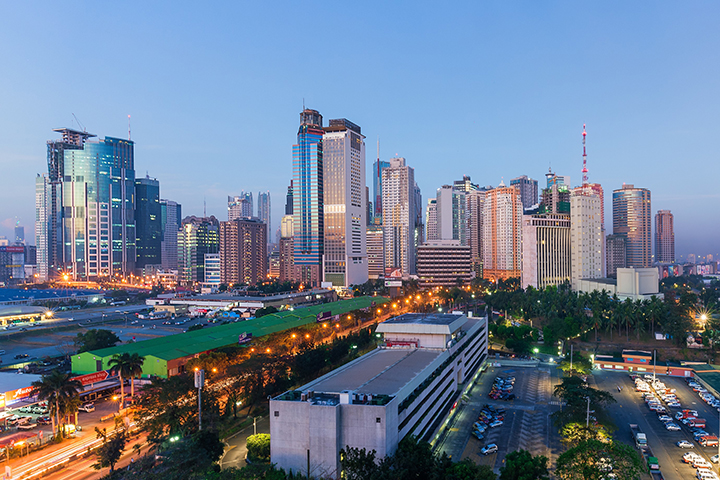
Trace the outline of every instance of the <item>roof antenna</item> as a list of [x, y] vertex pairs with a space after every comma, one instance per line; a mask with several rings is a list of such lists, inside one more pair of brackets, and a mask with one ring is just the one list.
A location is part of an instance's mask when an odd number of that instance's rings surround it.
[[130, 142], [131, 138], [131, 127], [130, 123], [131, 115], [128, 114], [128, 139]]
[[206, 210], [206, 198], [205, 196], [203, 201], [204, 205], [204, 215], [203, 215], [205, 219], [207, 217]]

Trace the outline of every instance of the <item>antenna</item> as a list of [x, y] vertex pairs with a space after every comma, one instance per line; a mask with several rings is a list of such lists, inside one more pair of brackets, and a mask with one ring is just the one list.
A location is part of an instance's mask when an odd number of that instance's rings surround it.
[[130, 142], [131, 138], [131, 122], [130, 124], [131, 115], [128, 114], [128, 139]]
[[207, 217], [206, 210], [206, 197], [204, 197], [203, 204], [204, 204], [204, 208], [203, 217], [205, 218]]
[[377, 141], [377, 157], [378, 161], [380, 160], [379, 147], [379, 136], [378, 134]]
[[586, 138], [587, 132], [586, 134], [585, 124], [583, 124], [582, 140], [583, 148], [583, 155], [582, 184], [583, 186], [588, 184], [588, 172], [587, 166], [586, 143]]

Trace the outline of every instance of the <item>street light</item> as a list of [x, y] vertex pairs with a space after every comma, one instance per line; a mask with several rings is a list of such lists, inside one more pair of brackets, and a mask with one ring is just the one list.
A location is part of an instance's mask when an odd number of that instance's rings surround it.
[[194, 383], [195, 386], [198, 390], [198, 412], [199, 430], [203, 429], [202, 428], [201, 405], [201, 392], [204, 385], [204, 370], [202, 369], [195, 368]]

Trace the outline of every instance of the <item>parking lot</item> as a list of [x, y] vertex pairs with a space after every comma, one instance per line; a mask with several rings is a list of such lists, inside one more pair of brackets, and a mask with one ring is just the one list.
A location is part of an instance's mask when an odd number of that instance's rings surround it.
[[[675, 422], [681, 427], [681, 431], [670, 431], [665, 428], [665, 424], [658, 419], [658, 415], [648, 408], [627, 372], [612, 372], [596, 370], [590, 380], [592, 386], [608, 391], [617, 399], [618, 404], [608, 409], [617, 428], [614, 438], [634, 446], [628, 424], [635, 423], [647, 434], [648, 444], [659, 461], [661, 471], [665, 480], [681, 480], [695, 478], [696, 469], [682, 461], [682, 455], [691, 450], [701, 455], [707, 460], [718, 452], [718, 447], [701, 447], [694, 439], [689, 427], [679, 422]], [[697, 393], [690, 389], [684, 379], [657, 375], [668, 388], [673, 388], [682, 408], [668, 408], [670, 416], [674, 418], [676, 413], [683, 409], [697, 410], [699, 417], [707, 420], [706, 431], [716, 435], [719, 430], [718, 411], [701, 400]], [[684, 439], [694, 444], [692, 449], [679, 448], [675, 443]], [[717, 463], [712, 467], [717, 473]], [[622, 391], [618, 392], [617, 387], [622, 387]]]
[[[558, 372], [552, 364], [540, 364], [540, 367], [505, 367], [489, 368], [481, 377], [469, 393], [469, 400], [455, 422], [442, 450], [454, 457], [469, 458], [479, 464], [491, 465], [497, 473], [504, 462], [507, 453], [521, 449], [529, 450], [533, 455], [545, 455], [553, 462], [562, 451], [560, 439], [552, 427], [549, 415], [559, 408], [559, 404], [552, 396], [552, 388], [558, 381]], [[502, 425], [486, 429], [482, 441], [472, 436], [473, 424], [477, 421], [485, 404], [505, 409]], [[513, 400], [490, 399], [488, 396], [496, 376], [515, 377], [512, 393], [517, 397]], [[488, 444], [497, 444], [498, 451], [487, 455], [481, 454], [481, 449]]]

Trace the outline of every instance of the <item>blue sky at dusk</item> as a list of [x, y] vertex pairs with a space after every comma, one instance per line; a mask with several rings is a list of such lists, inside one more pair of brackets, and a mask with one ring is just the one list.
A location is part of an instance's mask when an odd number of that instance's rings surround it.
[[676, 253], [720, 254], [720, 168], [718, 140], [720, 101], [720, 37], [717, 33], [720, 4], [713, 2], [396, 2], [69, 2], [3, 2], [0, 9], [0, 235], [10, 236], [17, 216], [31, 242], [34, 236], [34, 184], [36, 174], [46, 172], [46, 141], [58, 138], [52, 128], [73, 127], [73, 112], [91, 134], [127, 138], [127, 114], [131, 115], [137, 177], [148, 173], [161, 181], [161, 196], [182, 203], [184, 215], [202, 215], [205, 198], [208, 212], [225, 221], [227, 195], [270, 190], [273, 203], [273, 239], [282, 214], [286, 188], [291, 178], [291, 152], [303, 103], [321, 112], [326, 120], [345, 117], [361, 126], [366, 138], [368, 184], [378, 136], [382, 160], [400, 154], [414, 169], [425, 203], [440, 186], [467, 175], [484, 186], [525, 174], [542, 181], [548, 167], [580, 184], [582, 163], [581, 127], [586, 123], [590, 180], [604, 185], [607, 229], [611, 233], [611, 191], [628, 182], [652, 190], [652, 211], [669, 208], [675, 216]]

